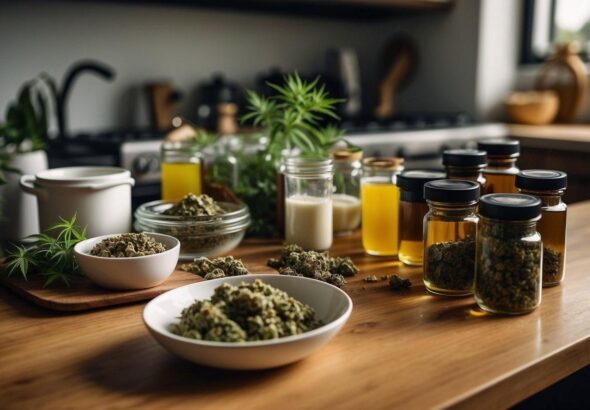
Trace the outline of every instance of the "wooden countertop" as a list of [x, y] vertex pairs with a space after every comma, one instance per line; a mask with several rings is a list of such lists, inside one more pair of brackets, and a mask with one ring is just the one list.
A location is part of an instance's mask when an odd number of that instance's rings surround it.
[[[501, 408], [514, 404], [590, 363], [590, 254], [588, 250], [590, 201], [570, 206], [567, 275], [564, 285], [544, 290], [542, 306], [530, 315], [515, 317], [495, 317], [478, 311], [471, 297], [454, 299], [429, 296], [421, 283], [420, 270], [401, 267], [398, 262], [364, 255], [358, 236], [337, 239], [334, 253], [351, 255], [363, 271], [344, 287], [355, 303], [351, 319], [336, 338], [314, 355], [296, 364], [268, 371], [234, 372], [204, 368], [177, 359], [162, 348], [150, 337], [141, 320], [143, 304], [75, 314], [57, 314], [37, 308], [5, 290], [0, 290], [0, 405], [3, 409], [52, 408], [113, 408], [140, 407], [145, 409], [180, 408], [216, 409], [221, 408], [416, 408], [447, 407], [470, 408]], [[279, 245], [249, 240], [236, 253], [256, 271], [264, 270], [264, 260], [278, 252]], [[361, 279], [367, 275], [398, 272], [411, 278], [414, 285], [407, 293], [393, 292], [382, 282], [370, 285]]]
[[507, 136], [519, 139], [522, 145], [530, 147], [586, 152], [590, 152], [590, 125], [578, 124], [556, 124], [539, 126], [527, 125], [511, 124], [507, 126]]

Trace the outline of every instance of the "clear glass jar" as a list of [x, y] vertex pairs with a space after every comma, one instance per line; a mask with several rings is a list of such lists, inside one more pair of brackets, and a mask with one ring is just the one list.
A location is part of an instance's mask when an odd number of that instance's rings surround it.
[[446, 176], [444, 172], [437, 171], [417, 170], [412, 170], [403, 172], [397, 176], [397, 185], [400, 189], [399, 241], [399, 252], [398, 256], [400, 261], [407, 265], [420, 266], [423, 264], [424, 247], [423, 244], [423, 220], [428, 211], [428, 206], [424, 198], [424, 184], [427, 182], [440, 179], [444, 179]]
[[190, 193], [198, 195], [202, 193], [203, 189], [202, 160], [195, 144], [183, 142], [167, 142], [162, 144], [161, 149], [161, 192], [162, 200], [179, 202], [186, 195]]
[[537, 231], [536, 226], [540, 217], [541, 203], [539, 199], [530, 195], [516, 194], [489, 194], [482, 197], [479, 204], [480, 221], [477, 244], [477, 256], [475, 286], [475, 299], [480, 308], [491, 313], [508, 314], [520, 314], [527, 313], [538, 307], [541, 302], [542, 276], [541, 272], [543, 247], [541, 236]]
[[484, 192], [489, 193], [514, 193], [518, 192], [515, 186], [515, 177], [519, 170], [515, 164], [520, 154], [520, 146], [519, 141], [502, 139], [498, 140], [493, 139], [478, 142], [478, 150], [486, 151], [488, 164], [483, 172], [486, 182], [484, 188]]
[[297, 245], [309, 250], [328, 250], [332, 244], [333, 236], [332, 219], [333, 161], [329, 159], [322, 159], [299, 157], [287, 157], [284, 161], [285, 169], [284, 173], [285, 189], [285, 238], [287, 243]]
[[486, 185], [486, 179], [483, 175], [483, 170], [487, 164], [487, 155], [485, 151], [469, 149], [453, 149], [443, 151], [443, 164], [446, 169], [448, 179], [456, 179], [469, 180], [480, 183], [482, 189], [482, 193], [487, 193], [483, 190]]
[[523, 170], [516, 176], [516, 185], [520, 192], [538, 197], [542, 201], [541, 218], [537, 225], [537, 229], [541, 236], [543, 244], [543, 286], [547, 287], [558, 285], [563, 281], [565, 274], [567, 206], [562, 200], [567, 184], [567, 176], [565, 172], [550, 170]]
[[365, 158], [363, 162], [363, 174], [361, 182], [362, 218], [362, 240], [365, 251], [369, 254], [373, 255], [394, 256], [398, 254], [399, 240], [398, 236], [399, 224], [399, 189], [396, 185], [396, 177], [403, 169], [403, 158]]
[[428, 291], [434, 294], [450, 296], [463, 296], [472, 294], [475, 271], [475, 244], [478, 220], [476, 210], [481, 189], [479, 183], [473, 181], [444, 179], [428, 182], [424, 186], [424, 195], [429, 207], [429, 211], [424, 218], [424, 283]]
[[361, 221], [361, 208], [360, 191], [362, 168], [361, 160], [363, 155], [362, 151], [353, 151], [344, 149], [333, 152], [332, 157], [334, 161], [334, 191], [332, 196], [333, 204], [333, 227], [334, 233], [341, 234], [349, 233], [358, 228]]

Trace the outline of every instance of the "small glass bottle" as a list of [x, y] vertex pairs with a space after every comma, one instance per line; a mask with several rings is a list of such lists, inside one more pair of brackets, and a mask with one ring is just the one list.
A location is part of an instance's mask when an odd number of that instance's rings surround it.
[[483, 172], [486, 182], [484, 188], [484, 192], [489, 193], [516, 193], [515, 181], [515, 177], [519, 170], [516, 165], [516, 161], [520, 154], [520, 146], [519, 141], [515, 140], [499, 139], [493, 139], [478, 142], [477, 149], [487, 152], [487, 159], [488, 163]]
[[541, 218], [537, 226], [543, 242], [543, 286], [548, 287], [560, 284], [563, 280], [565, 275], [567, 205], [561, 200], [567, 186], [567, 176], [565, 172], [550, 170], [523, 170], [516, 177], [516, 185], [520, 192], [538, 197], [542, 201]]
[[477, 244], [477, 256], [475, 286], [475, 299], [480, 308], [491, 313], [508, 314], [521, 314], [529, 312], [538, 307], [541, 301], [542, 279], [542, 258], [543, 248], [541, 237], [536, 228], [541, 213], [541, 201], [533, 196], [521, 194], [489, 194], [482, 197], [479, 204], [480, 221]]
[[332, 244], [333, 237], [332, 218], [333, 161], [329, 159], [322, 159], [299, 157], [288, 157], [284, 159], [285, 191], [285, 239], [288, 244], [296, 244], [307, 250], [316, 250], [321, 251], [329, 249]]
[[361, 183], [362, 237], [363, 246], [366, 252], [371, 255], [394, 256], [398, 254], [399, 241], [398, 237], [399, 211], [399, 189], [396, 185], [396, 177], [403, 169], [403, 158], [365, 158], [363, 162], [363, 174]]
[[479, 183], [473, 181], [444, 179], [427, 182], [424, 186], [424, 195], [429, 207], [429, 211], [424, 218], [424, 283], [428, 291], [434, 294], [450, 296], [463, 296], [472, 294], [475, 271], [475, 244], [478, 218], [475, 212], [480, 194], [481, 188]]
[[344, 149], [332, 152], [332, 157], [334, 161], [334, 191], [332, 196], [333, 202], [333, 227], [334, 233], [343, 234], [351, 232], [359, 227], [361, 220], [361, 208], [360, 191], [362, 168], [361, 160], [363, 155], [362, 151], [353, 151]]
[[161, 194], [163, 200], [176, 202], [181, 200], [184, 196], [190, 193], [198, 195], [202, 193], [203, 186], [202, 165], [201, 156], [194, 144], [183, 142], [167, 142], [162, 144], [161, 151]]
[[486, 193], [483, 190], [486, 184], [486, 179], [482, 173], [487, 164], [487, 156], [485, 151], [469, 149], [452, 149], [443, 151], [443, 164], [446, 169], [448, 179], [456, 179], [469, 180], [477, 182], [481, 185], [483, 193]]
[[427, 182], [446, 178], [446, 173], [439, 171], [415, 170], [402, 172], [397, 178], [397, 185], [400, 189], [399, 243], [400, 241], [398, 257], [400, 261], [407, 265], [419, 266], [423, 264], [423, 256], [424, 252], [423, 239], [423, 223], [424, 217], [428, 211], [428, 206], [424, 198], [424, 184]]

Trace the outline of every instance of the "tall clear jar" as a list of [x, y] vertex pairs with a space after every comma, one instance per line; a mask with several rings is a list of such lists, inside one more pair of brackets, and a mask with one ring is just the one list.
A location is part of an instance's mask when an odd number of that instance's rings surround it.
[[360, 191], [362, 168], [361, 160], [363, 155], [362, 151], [353, 151], [344, 149], [332, 152], [332, 157], [334, 161], [334, 191], [332, 196], [333, 202], [333, 229], [335, 234], [345, 234], [351, 232], [359, 227], [361, 220], [361, 208]]
[[161, 149], [161, 194], [163, 200], [168, 201], [180, 201], [183, 197], [189, 193], [198, 195], [202, 193], [203, 189], [202, 160], [195, 144], [184, 142], [167, 142], [162, 144]]
[[284, 161], [285, 205], [285, 239], [287, 243], [299, 245], [305, 249], [322, 251], [330, 248], [333, 240], [332, 213], [333, 163], [332, 159], [322, 159], [299, 157], [287, 157]]
[[430, 181], [446, 178], [445, 172], [436, 171], [418, 170], [403, 171], [397, 178], [397, 185], [400, 189], [399, 243], [400, 241], [398, 257], [400, 261], [407, 265], [416, 266], [421, 266], [423, 263], [424, 248], [423, 243], [423, 220], [428, 211], [428, 206], [424, 198], [424, 184]]
[[482, 197], [479, 205], [480, 221], [477, 244], [477, 256], [475, 286], [475, 299], [480, 308], [491, 313], [506, 314], [522, 314], [530, 312], [541, 304], [542, 278], [542, 260], [543, 246], [540, 235], [537, 231], [537, 222], [540, 218], [541, 201], [533, 196], [521, 194], [489, 194]]
[[486, 179], [483, 175], [483, 170], [487, 164], [487, 155], [485, 151], [469, 149], [452, 149], [443, 151], [443, 164], [446, 170], [448, 179], [454, 179], [469, 180], [480, 183], [482, 189], [482, 193], [485, 193], [484, 188], [486, 185]]
[[363, 162], [363, 174], [361, 182], [362, 220], [362, 241], [365, 251], [371, 255], [394, 256], [398, 255], [399, 240], [398, 236], [399, 224], [399, 202], [400, 192], [396, 184], [397, 175], [403, 170], [403, 158], [365, 158]]
[[424, 185], [424, 195], [429, 207], [429, 211], [424, 218], [424, 275], [423, 280], [427, 290], [433, 294], [449, 296], [463, 296], [472, 294], [475, 271], [475, 244], [478, 220], [476, 213], [481, 188], [479, 183], [473, 181], [444, 179], [428, 182]]
[[492, 139], [490, 140], [480, 141], [477, 146], [478, 150], [486, 151], [488, 163], [482, 174], [486, 179], [486, 183], [484, 187], [484, 192], [489, 193], [518, 193], [515, 184], [515, 178], [519, 171], [516, 162], [520, 154], [520, 146], [519, 141], [515, 140], [499, 139], [500, 140]]
[[538, 197], [541, 201], [541, 218], [537, 225], [537, 229], [541, 236], [543, 243], [543, 262], [542, 266], [543, 286], [548, 287], [558, 285], [565, 279], [567, 206], [562, 200], [567, 186], [567, 173], [553, 170], [523, 170], [516, 176], [516, 185], [520, 192]]

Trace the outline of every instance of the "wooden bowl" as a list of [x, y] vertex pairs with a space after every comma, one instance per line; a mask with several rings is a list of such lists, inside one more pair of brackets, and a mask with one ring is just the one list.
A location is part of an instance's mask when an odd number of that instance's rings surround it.
[[514, 92], [506, 99], [505, 104], [506, 110], [511, 122], [532, 125], [544, 125], [553, 122], [557, 114], [559, 107], [559, 100], [557, 94], [552, 91], [529, 91], [525, 92]]

